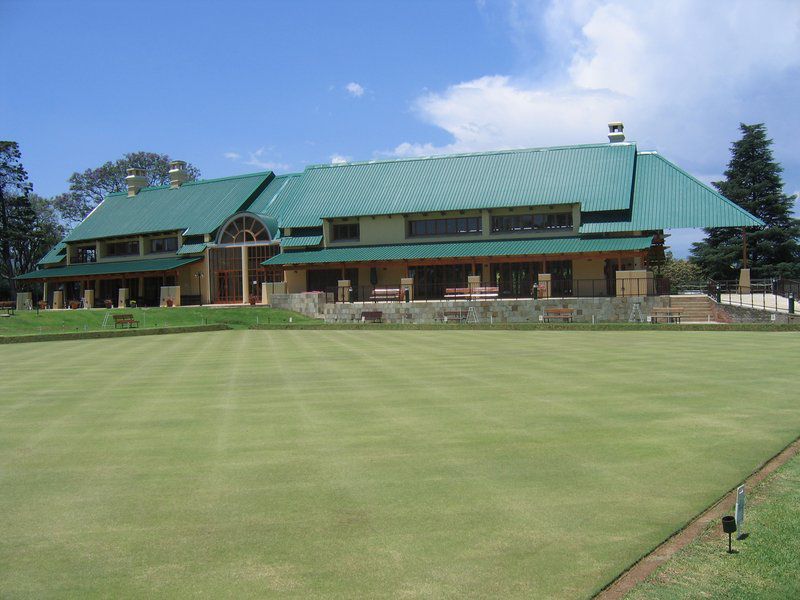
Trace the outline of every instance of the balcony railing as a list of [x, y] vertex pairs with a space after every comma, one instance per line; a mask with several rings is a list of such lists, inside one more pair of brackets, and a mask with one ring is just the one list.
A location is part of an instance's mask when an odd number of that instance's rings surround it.
[[744, 284], [737, 280], [724, 280], [720, 281], [710, 280], [707, 285], [705, 292], [720, 303], [725, 304], [775, 312], [791, 313], [795, 312], [795, 303], [800, 295], [800, 280], [777, 279], [752, 279], [749, 284]]

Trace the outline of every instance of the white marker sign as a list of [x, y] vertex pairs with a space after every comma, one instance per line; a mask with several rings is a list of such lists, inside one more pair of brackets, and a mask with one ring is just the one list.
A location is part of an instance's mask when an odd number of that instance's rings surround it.
[[737, 528], [738, 537], [741, 538], [744, 533], [743, 524], [744, 526], [745, 512], [745, 486], [743, 485], [738, 487], [735, 508], [735, 517]]

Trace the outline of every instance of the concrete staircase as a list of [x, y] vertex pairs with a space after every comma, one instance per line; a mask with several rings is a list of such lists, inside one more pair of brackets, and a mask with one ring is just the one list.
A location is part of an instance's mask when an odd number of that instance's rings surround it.
[[670, 308], [676, 309], [682, 311], [682, 322], [705, 322], [714, 321], [714, 313], [712, 300], [704, 294], [689, 294], [685, 295], [670, 295]]

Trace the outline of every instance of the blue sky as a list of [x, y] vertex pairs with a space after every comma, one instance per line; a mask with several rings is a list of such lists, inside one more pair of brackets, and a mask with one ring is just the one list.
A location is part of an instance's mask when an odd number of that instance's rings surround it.
[[[643, 149], [657, 150], [706, 182], [721, 177], [739, 122], [767, 122], [790, 194], [800, 188], [800, 112], [796, 108], [800, 85], [800, 3], [788, 1], [644, 2], [633, 0], [327, 2], [79, 2], [0, 0], [0, 26], [7, 51], [1, 67], [4, 92], [0, 97], [0, 138], [18, 140], [36, 192], [47, 197], [66, 190], [68, 175], [136, 150], [161, 151], [196, 164], [207, 178], [268, 169], [283, 172], [301, 171], [307, 164], [502, 148], [604, 142], [608, 120], [624, 120], [628, 137]], [[683, 255], [697, 232], [680, 230], [671, 237], [676, 254]]]

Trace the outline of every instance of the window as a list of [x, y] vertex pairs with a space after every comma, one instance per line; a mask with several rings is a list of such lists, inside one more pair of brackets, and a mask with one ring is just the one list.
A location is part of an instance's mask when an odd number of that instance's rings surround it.
[[185, 236], [183, 239], [183, 243], [187, 245], [204, 243], [204, 235], [194, 235], [192, 236]]
[[346, 223], [344, 224], [333, 224], [333, 241], [358, 241], [360, 237], [359, 223]]
[[438, 219], [414, 220], [408, 222], [408, 237], [443, 235], [478, 234], [482, 233], [482, 221], [480, 216], [468, 217]]
[[166, 238], [150, 239], [150, 253], [173, 252], [177, 251], [178, 237], [170, 237]]
[[[310, 236], [319, 236], [323, 234], [322, 227], [291, 227], [291, 236], [299, 237]], [[285, 236], [285, 230], [283, 234]]]
[[139, 240], [135, 241], [115, 242], [106, 244], [106, 256], [120, 256], [139, 255]]
[[562, 213], [509, 215], [495, 216], [492, 217], [492, 232], [518, 232], [542, 230], [572, 229], [572, 212], [562, 212]]
[[260, 242], [269, 242], [270, 238], [269, 234], [264, 224], [259, 219], [249, 216], [243, 216], [230, 222], [221, 234], [219, 240], [219, 244], [240, 244]]
[[96, 262], [96, 246], [87, 246], [85, 247], [80, 247], [76, 248], [76, 253], [73, 259], [73, 262], [78, 263], [92, 263]]

